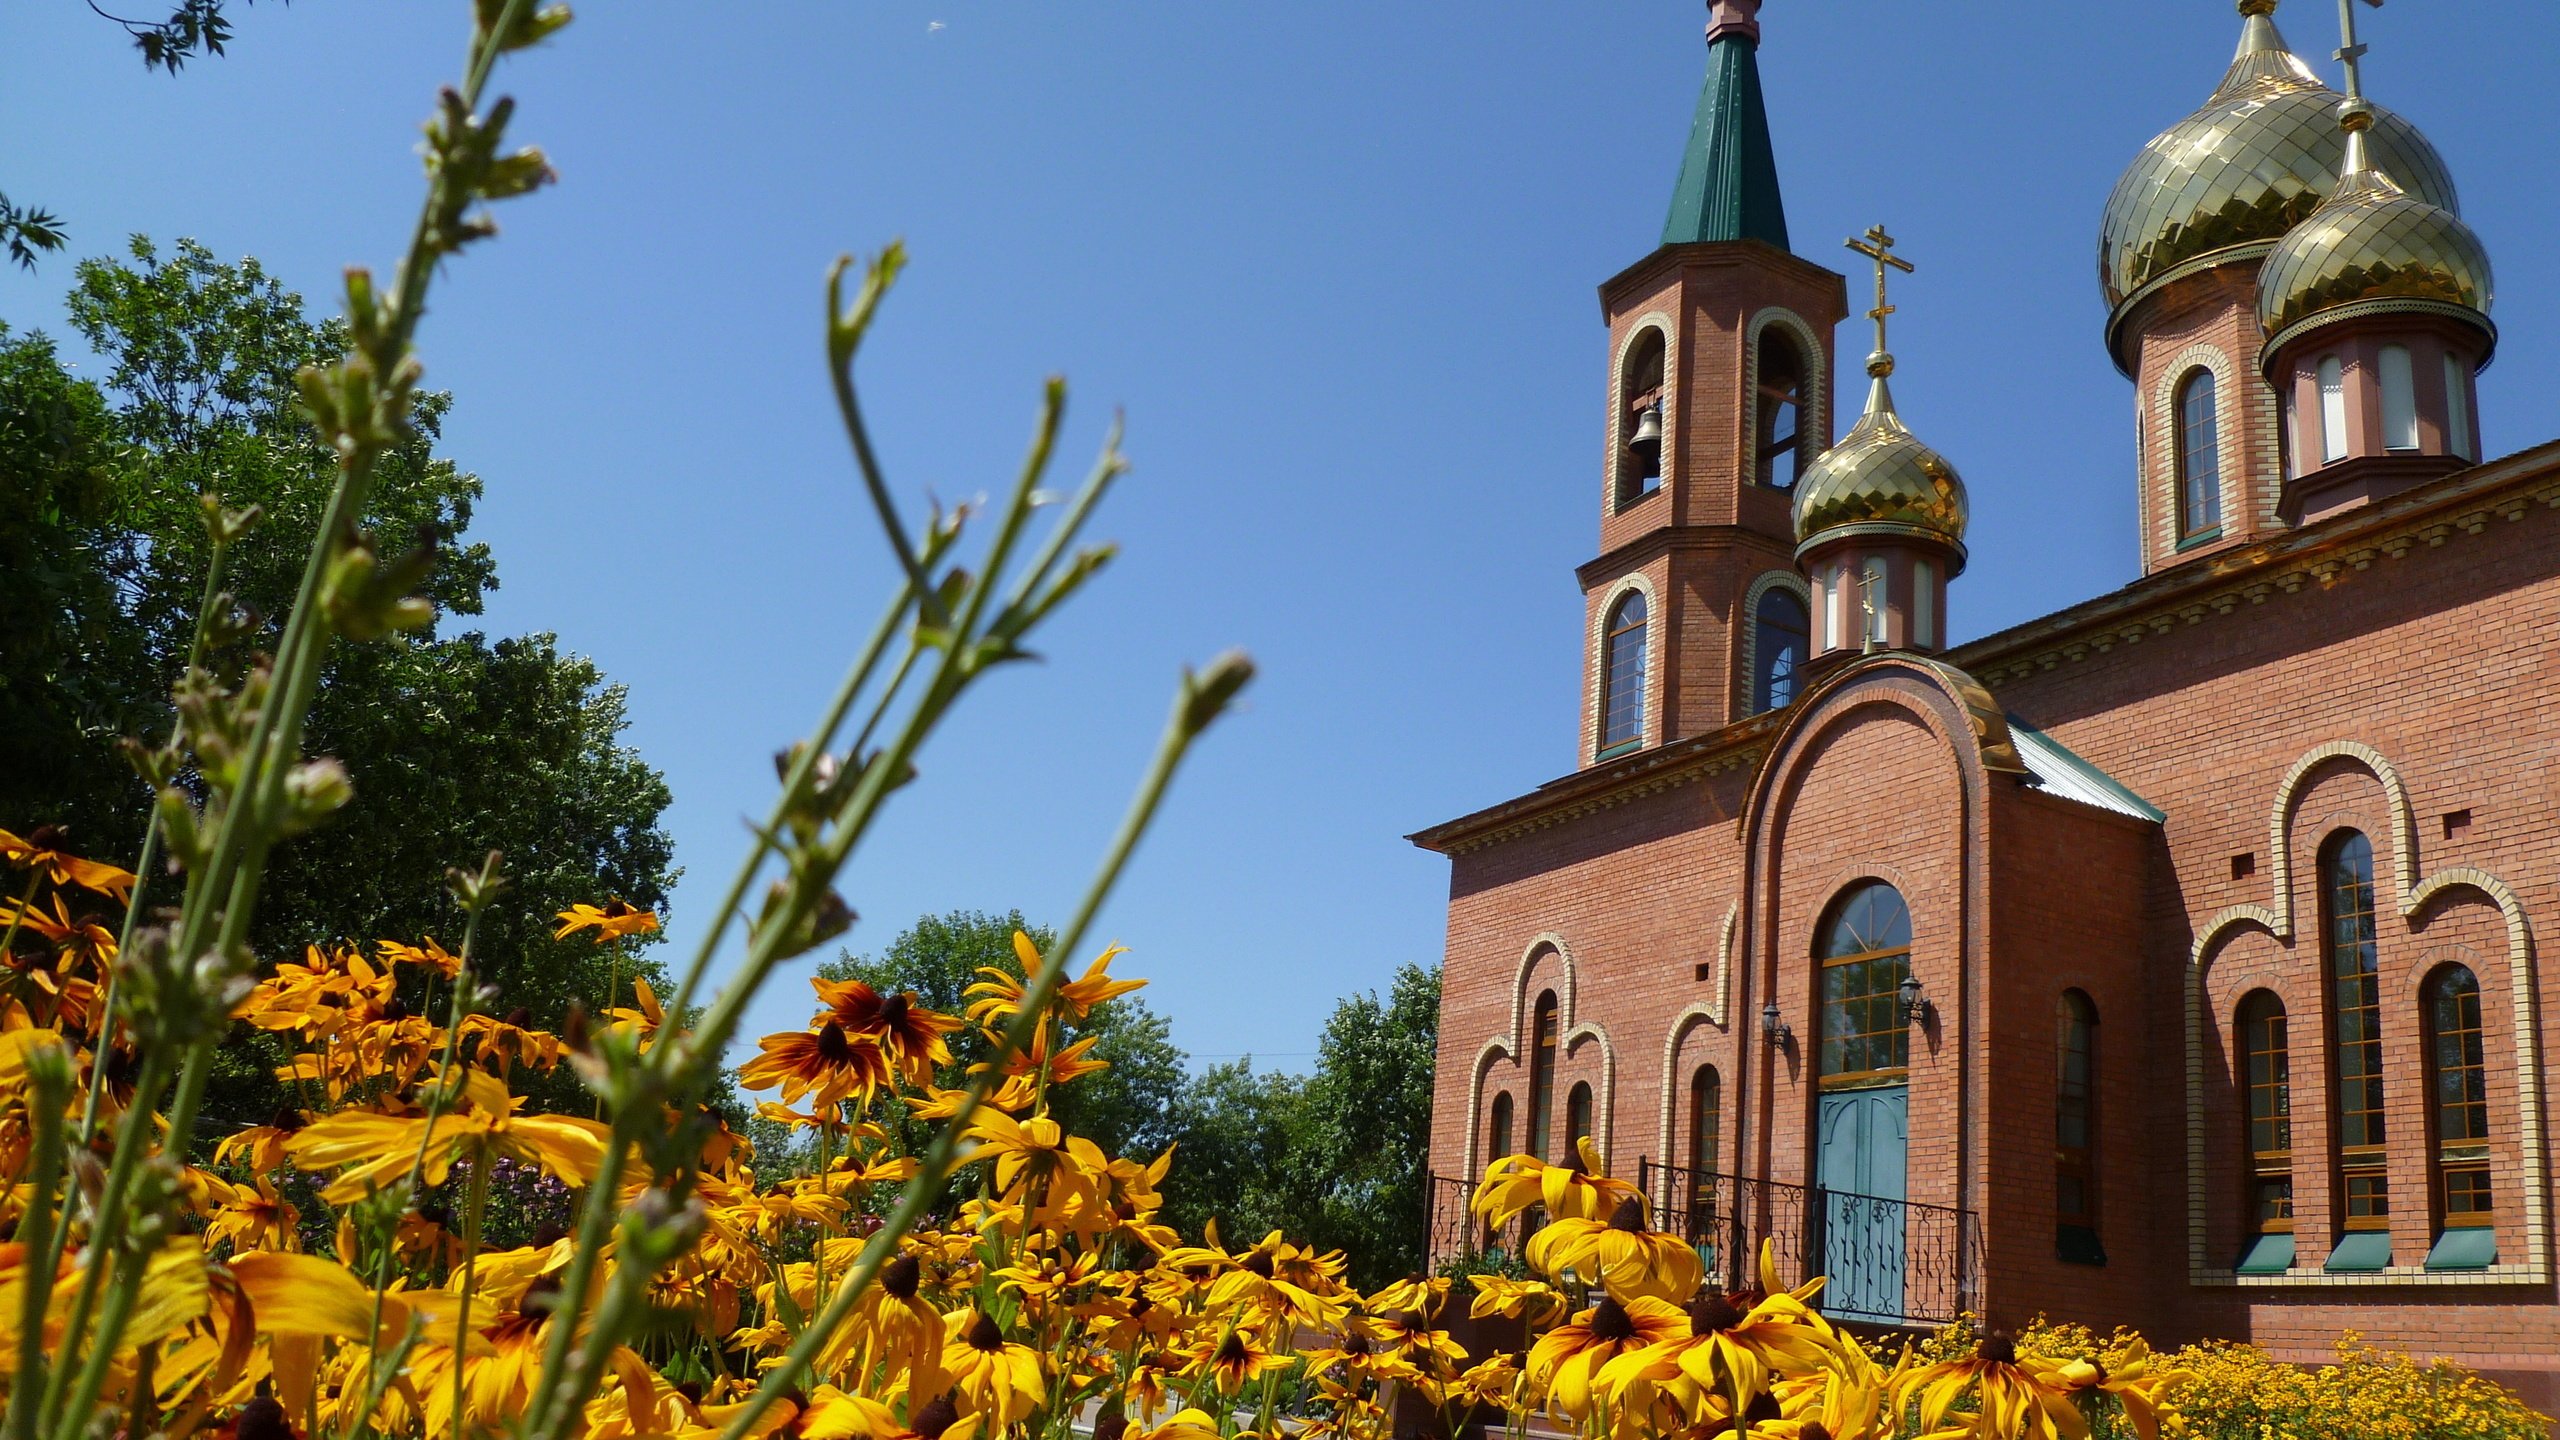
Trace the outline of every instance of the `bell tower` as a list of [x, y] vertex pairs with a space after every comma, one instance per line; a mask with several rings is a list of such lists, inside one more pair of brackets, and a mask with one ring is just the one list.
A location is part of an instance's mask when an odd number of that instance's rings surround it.
[[1847, 312], [1843, 277], [1791, 253], [1757, 64], [1760, 0], [1711, 0], [1707, 74], [1659, 248], [1599, 288], [1610, 353], [1601, 498], [1601, 553], [1577, 571], [1587, 597], [1587, 656], [1581, 763], [1588, 767], [1721, 727], [1792, 699], [1808, 645], [1808, 592], [1795, 566], [1791, 495], [1798, 477], [1832, 440], [1832, 334]]

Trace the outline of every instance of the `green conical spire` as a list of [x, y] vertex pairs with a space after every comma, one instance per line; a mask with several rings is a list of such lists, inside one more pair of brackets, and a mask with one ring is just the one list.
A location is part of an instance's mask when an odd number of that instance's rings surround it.
[[1709, 32], [1709, 66], [1662, 240], [1665, 245], [1753, 239], [1786, 249], [1789, 242], [1756, 59], [1758, 0], [1713, 0]]

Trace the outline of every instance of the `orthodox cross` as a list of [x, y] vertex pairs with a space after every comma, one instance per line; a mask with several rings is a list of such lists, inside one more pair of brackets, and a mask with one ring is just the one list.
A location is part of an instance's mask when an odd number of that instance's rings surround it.
[[1876, 274], [1875, 285], [1876, 307], [1867, 313], [1876, 322], [1876, 352], [1880, 355], [1886, 353], [1886, 317], [1896, 309], [1887, 302], [1887, 280], [1888, 266], [1911, 274], [1915, 269], [1913, 263], [1892, 252], [1895, 241], [1880, 224], [1870, 228], [1863, 238], [1852, 238], [1846, 242], [1847, 247], [1874, 260]]
[[[2368, 46], [2359, 42], [2356, 35], [2354, 0], [2339, 0], [2341, 22], [2342, 46], [2334, 53], [2345, 69], [2345, 96], [2349, 102], [2362, 101], [2359, 60], [2370, 50]], [[2384, 0], [2363, 0], [2378, 9]]]

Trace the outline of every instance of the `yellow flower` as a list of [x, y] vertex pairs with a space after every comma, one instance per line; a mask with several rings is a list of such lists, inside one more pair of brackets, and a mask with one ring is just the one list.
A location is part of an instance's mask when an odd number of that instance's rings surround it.
[[1467, 1277], [1475, 1293], [1470, 1308], [1470, 1317], [1479, 1319], [1494, 1316], [1522, 1320], [1533, 1330], [1542, 1328], [1566, 1314], [1567, 1304], [1565, 1296], [1545, 1283], [1534, 1279], [1516, 1280], [1497, 1275], [1484, 1274]]
[[1996, 1332], [1981, 1339], [1973, 1356], [1928, 1365], [1906, 1373], [1897, 1384], [1892, 1401], [1897, 1411], [1917, 1399], [1921, 1430], [1937, 1432], [1960, 1398], [1972, 1397], [1977, 1420], [1973, 1432], [1990, 1440], [2085, 1440], [2087, 1423], [2063, 1386], [2040, 1368], [2023, 1363], [2012, 1338]]
[[1575, 1163], [1555, 1166], [1525, 1154], [1499, 1158], [1490, 1164], [1470, 1206], [1489, 1225], [1498, 1226], [1532, 1206], [1542, 1206], [1550, 1219], [1569, 1217], [1604, 1222], [1624, 1201], [1641, 1197], [1636, 1185], [1608, 1176], [1590, 1137], [1578, 1139]]
[[77, 886], [121, 899], [127, 898], [135, 882], [134, 874], [116, 867], [77, 857], [62, 848], [67, 838], [66, 827], [51, 824], [37, 827], [24, 838], [0, 829], [0, 861], [47, 876], [56, 886]]
[[2125, 1334], [2100, 1357], [2052, 1361], [2031, 1359], [2027, 1363], [2067, 1395], [2105, 1394], [2114, 1398], [2142, 1440], [2157, 1440], [2164, 1394], [2192, 1379], [2188, 1372], [2160, 1365], [2141, 1336]]
[[1642, 1295], [1681, 1304], [1698, 1290], [1704, 1279], [1703, 1265], [1695, 1249], [1680, 1236], [1649, 1231], [1643, 1198], [1631, 1196], [1621, 1201], [1606, 1222], [1568, 1216], [1550, 1222], [1530, 1239], [1523, 1254], [1529, 1265], [1559, 1280], [1568, 1270], [1586, 1281], [1597, 1279], [1621, 1299]]
[[792, 1428], [799, 1440], [975, 1440], [985, 1419], [979, 1415], [961, 1416], [947, 1398], [916, 1405], [911, 1421], [901, 1422], [887, 1405], [865, 1396], [851, 1396], [824, 1384], [817, 1389], [809, 1407]]
[[929, 1083], [938, 1067], [952, 1062], [945, 1036], [963, 1027], [960, 1019], [924, 1008], [913, 991], [883, 994], [859, 979], [837, 982], [813, 977], [811, 982], [821, 1003], [827, 1006], [829, 1015], [848, 1035], [869, 1037], [879, 1043], [910, 1084], [921, 1086]]
[[1646, 1378], [1661, 1378], [1660, 1361], [1673, 1361], [1687, 1379], [1708, 1393], [1729, 1397], [1737, 1393], [1745, 1406], [1768, 1391], [1772, 1372], [1806, 1373], [1832, 1363], [1836, 1353], [1836, 1333], [1808, 1304], [1824, 1283], [1818, 1278], [1791, 1292], [1778, 1287], [1773, 1239], [1764, 1239], [1759, 1265], [1761, 1292], [1757, 1298], [1709, 1293], [1688, 1306], [1689, 1339], [1646, 1358]]
[[[1062, 982], [1052, 998], [1052, 1008], [1078, 1021], [1086, 1018], [1094, 1007], [1113, 997], [1145, 987], [1144, 980], [1114, 980], [1107, 974], [1109, 963], [1126, 949], [1115, 945], [1105, 950], [1079, 979]], [[969, 986], [963, 995], [976, 998], [965, 1013], [969, 1022], [986, 1025], [1018, 1012], [1027, 996], [1026, 980], [994, 967], [979, 967], [977, 973], [989, 979]], [[1015, 931], [1013, 945], [1025, 978], [1037, 974], [1044, 962], [1026, 933]]]
[[1232, 1326], [1220, 1336], [1191, 1348], [1187, 1353], [1189, 1363], [1185, 1372], [1195, 1377], [1208, 1377], [1222, 1395], [1235, 1396], [1249, 1381], [1293, 1363], [1294, 1356], [1275, 1354], [1243, 1326]]
[[344, 1109], [322, 1117], [284, 1143], [295, 1165], [311, 1171], [340, 1169], [339, 1179], [321, 1192], [331, 1204], [347, 1204], [405, 1174], [424, 1146], [423, 1184], [442, 1185], [459, 1150], [531, 1163], [576, 1186], [591, 1180], [600, 1164], [609, 1127], [594, 1120], [556, 1115], [517, 1115], [524, 1098], [510, 1095], [500, 1080], [467, 1068], [461, 1072], [465, 1103], [463, 1110], [430, 1120]]
[[1607, 1297], [1540, 1338], [1529, 1353], [1526, 1371], [1531, 1390], [1553, 1409], [1580, 1423], [1591, 1418], [1595, 1401], [1607, 1404], [1622, 1383], [1614, 1370], [1604, 1383], [1601, 1373], [1619, 1358], [1681, 1341], [1689, 1335], [1689, 1321], [1678, 1308], [1658, 1299], [1640, 1296], [1624, 1302]]
[[634, 907], [616, 898], [602, 907], [581, 903], [556, 914], [561, 923], [555, 931], [554, 938], [561, 939], [582, 929], [594, 929], [596, 943], [601, 944], [629, 936], [654, 932], [660, 928], [654, 912]]
[[1083, 1137], [1067, 1135], [1056, 1121], [1041, 1116], [1020, 1122], [1000, 1112], [988, 1111], [976, 1114], [964, 1136], [980, 1143], [971, 1160], [993, 1154], [995, 1191], [1010, 1198], [1027, 1179], [1044, 1181], [1043, 1205], [1056, 1206], [1070, 1193], [1092, 1198], [1109, 1163], [1097, 1145]]
[[812, 1104], [823, 1108], [849, 1100], [862, 1104], [891, 1076], [887, 1055], [871, 1037], [850, 1036], [832, 1019], [815, 1032], [790, 1032], [764, 1036], [758, 1043], [763, 1053], [738, 1071], [738, 1083], [749, 1090], [780, 1086], [784, 1104], [797, 1104], [803, 1095], [813, 1095]]
[[964, 1413], [988, 1415], [999, 1426], [1011, 1425], [1027, 1417], [1044, 1397], [1045, 1383], [1039, 1351], [1006, 1340], [995, 1320], [973, 1308], [947, 1316], [946, 1339], [941, 1358], [941, 1366]]

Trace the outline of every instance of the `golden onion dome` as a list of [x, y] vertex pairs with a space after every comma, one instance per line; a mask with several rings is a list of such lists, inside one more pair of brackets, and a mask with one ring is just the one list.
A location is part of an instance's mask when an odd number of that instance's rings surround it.
[[[2271, 19], [2276, 0], [2239, 0], [2245, 26], [2239, 50], [2222, 83], [2203, 107], [2152, 140], [2122, 175], [2106, 203], [2099, 249], [2099, 269], [2108, 304], [2120, 315], [2128, 299], [2172, 272], [2222, 252], [2273, 243], [2312, 214], [2337, 184], [2344, 147], [2335, 107], [2341, 97], [2290, 51]], [[2453, 179], [2433, 147], [2412, 124], [2377, 108], [2368, 139], [2374, 161], [2400, 180], [2408, 193], [2445, 211], [2459, 214]]]
[[[2429, 311], [2474, 323], [2494, 336], [2486, 317], [2494, 296], [2489, 254], [2471, 229], [2452, 212], [2402, 190], [2387, 171], [2368, 162], [2358, 135], [2335, 195], [2282, 239], [2265, 260], [2258, 279], [2259, 320], [2270, 341], [2263, 352], [2270, 361], [2283, 342], [2320, 321], [2385, 309]], [[2359, 128], [2368, 117], [2359, 109], [2348, 116], [2349, 128]]]
[[1848, 534], [1895, 534], [1942, 542], [1956, 548], [1960, 560], [1969, 511], [1965, 487], [1954, 469], [1940, 454], [1918, 440], [1896, 414], [1886, 382], [1893, 362], [1880, 352], [1868, 361], [1873, 380], [1866, 411], [1839, 442], [1810, 464], [1794, 488], [1793, 519], [1800, 552], [1818, 541]]

